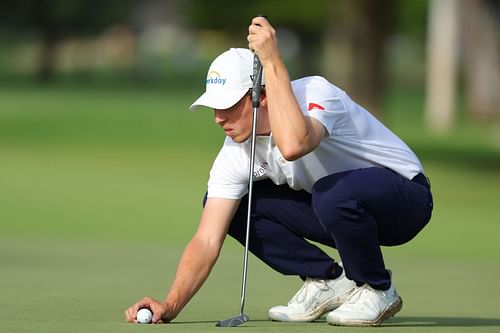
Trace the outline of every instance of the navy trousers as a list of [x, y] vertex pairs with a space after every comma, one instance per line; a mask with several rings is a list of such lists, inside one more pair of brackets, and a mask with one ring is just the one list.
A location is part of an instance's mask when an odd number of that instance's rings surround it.
[[[427, 177], [420, 174], [411, 181], [386, 168], [368, 168], [337, 173], [323, 178], [313, 185], [312, 193], [293, 190], [286, 185], [276, 185], [269, 180], [255, 182], [253, 188], [252, 219], [250, 228], [249, 249], [252, 253], [275, 270], [283, 274], [326, 279], [339, 276], [342, 268], [327, 254], [308, 240], [336, 248], [340, 256], [347, 277], [360, 285], [367, 283], [374, 288], [384, 290], [390, 287], [390, 276], [385, 267], [380, 246], [393, 246], [403, 244], [414, 238], [430, 219], [433, 206], [433, 201]], [[241, 243], [245, 244], [246, 222], [248, 202], [245, 195], [229, 228], [229, 234]]]

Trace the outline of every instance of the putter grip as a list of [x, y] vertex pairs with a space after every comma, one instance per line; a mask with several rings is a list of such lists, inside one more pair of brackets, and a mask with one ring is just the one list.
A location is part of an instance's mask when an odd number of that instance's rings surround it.
[[255, 53], [253, 61], [253, 79], [254, 77], [252, 92], [252, 103], [253, 107], [259, 107], [260, 103], [260, 99], [262, 86], [261, 87], [262, 77], [262, 67], [259, 59], [257, 55]]
[[[254, 108], [258, 108], [260, 104], [260, 99], [262, 87], [262, 66], [260, 62], [260, 60], [256, 54], [254, 54], [253, 65], [253, 75], [254, 81], [253, 79], [252, 100], [252, 104]], [[259, 15], [257, 16], [263, 17], [267, 19], [267, 16], [263, 15]]]

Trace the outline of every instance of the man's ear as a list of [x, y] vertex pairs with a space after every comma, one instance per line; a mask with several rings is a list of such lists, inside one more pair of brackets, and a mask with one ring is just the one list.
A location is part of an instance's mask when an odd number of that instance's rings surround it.
[[260, 104], [266, 103], [265, 104], [267, 107], [267, 99], [266, 92], [264, 86], [263, 86], [261, 91], [260, 100]]

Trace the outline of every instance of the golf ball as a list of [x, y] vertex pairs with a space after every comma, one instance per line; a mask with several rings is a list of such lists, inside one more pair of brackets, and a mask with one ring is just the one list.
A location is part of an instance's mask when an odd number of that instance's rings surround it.
[[152, 317], [152, 313], [149, 309], [143, 308], [144, 309], [140, 309], [137, 313], [137, 322], [141, 324], [144, 324], [151, 323]]

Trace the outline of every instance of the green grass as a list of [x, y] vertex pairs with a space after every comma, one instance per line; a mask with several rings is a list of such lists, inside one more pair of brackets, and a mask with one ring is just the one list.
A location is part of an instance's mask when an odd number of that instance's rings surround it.
[[[171, 326], [167, 328], [129, 325], [123, 322], [123, 309], [144, 295], [163, 296], [175, 270], [175, 264], [182, 248], [164, 241], [139, 242], [74, 240], [46, 241], [24, 241], [17, 239], [0, 242], [2, 285], [2, 301], [0, 305], [0, 322], [4, 332], [128, 332], [159, 331], [180, 332], [217, 331], [213, 322], [238, 314], [241, 271], [241, 248], [228, 241], [216, 269], [203, 288]], [[386, 260], [394, 269], [399, 291], [403, 295], [405, 304], [401, 313], [385, 325], [384, 331], [426, 331], [432, 328], [438, 331], [488, 331], [499, 327], [498, 309], [500, 296], [499, 288], [493, 288], [500, 273], [499, 265], [485, 260], [468, 263], [458, 258], [449, 259], [390, 254]], [[245, 325], [244, 331], [301, 332], [309, 328], [322, 333], [332, 329], [322, 321], [310, 324], [283, 324], [266, 321], [266, 309], [287, 300], [300, 284], [299, 279], [280, 276], [252, 258], [250, 265], [246, 311], [253, 321]], [[362, 329], [334, 329], [342, 331], [362, 331]]]
[[[216, 268], [203, 288], [171, 326], [130, 326], [123, 321], [123, 310], [144, 295], [163, 298], [173, 277], [179, 254], [197, 225], [210, 165], [222, 142], [222, 133], [212, 123], [210, 110], [188, 112], [187, 107], [197, 95], [197, 91], [98, 87], [3, 87], [0, 92], [0, 332], [132, 332], [152, 331], [197, 332], [215, 330], [214, 321], [236, 315], [239, 307], [242, 248], [229, 238]], [[500, 289], [496, 285], [500, 272], [498, 236], [500, 232], [498, 199], [500, 195], [500, 155], [495, 126], [482, 127], [459, 120], [456, 131], [445, 137], [436, 137], [422, 128], [419, 118], [422, 95], [401, 91], [389, 97], [386, 122], [418, 152], [432, 181], [435, 205], [432, 221], [415, 240], [404, 246], [384, 249], [387, 266], [393, 269], [396, 285], [404, 300], [403, 311], [384, 325], [383, 331], [404, 332], [411, 331], [456, 332], [497, 331], [500, 326]], [[287, 301], [300, 285], [299, 279], [279, 275], [251, 257], [246, 309], [252, 320], [241, 328], [247, 332], [268, 332], [340, 331], [359, 332], [367, 329], [333, 328], [322, 322], [292, 325], [266, 321], [266, 308]]]

